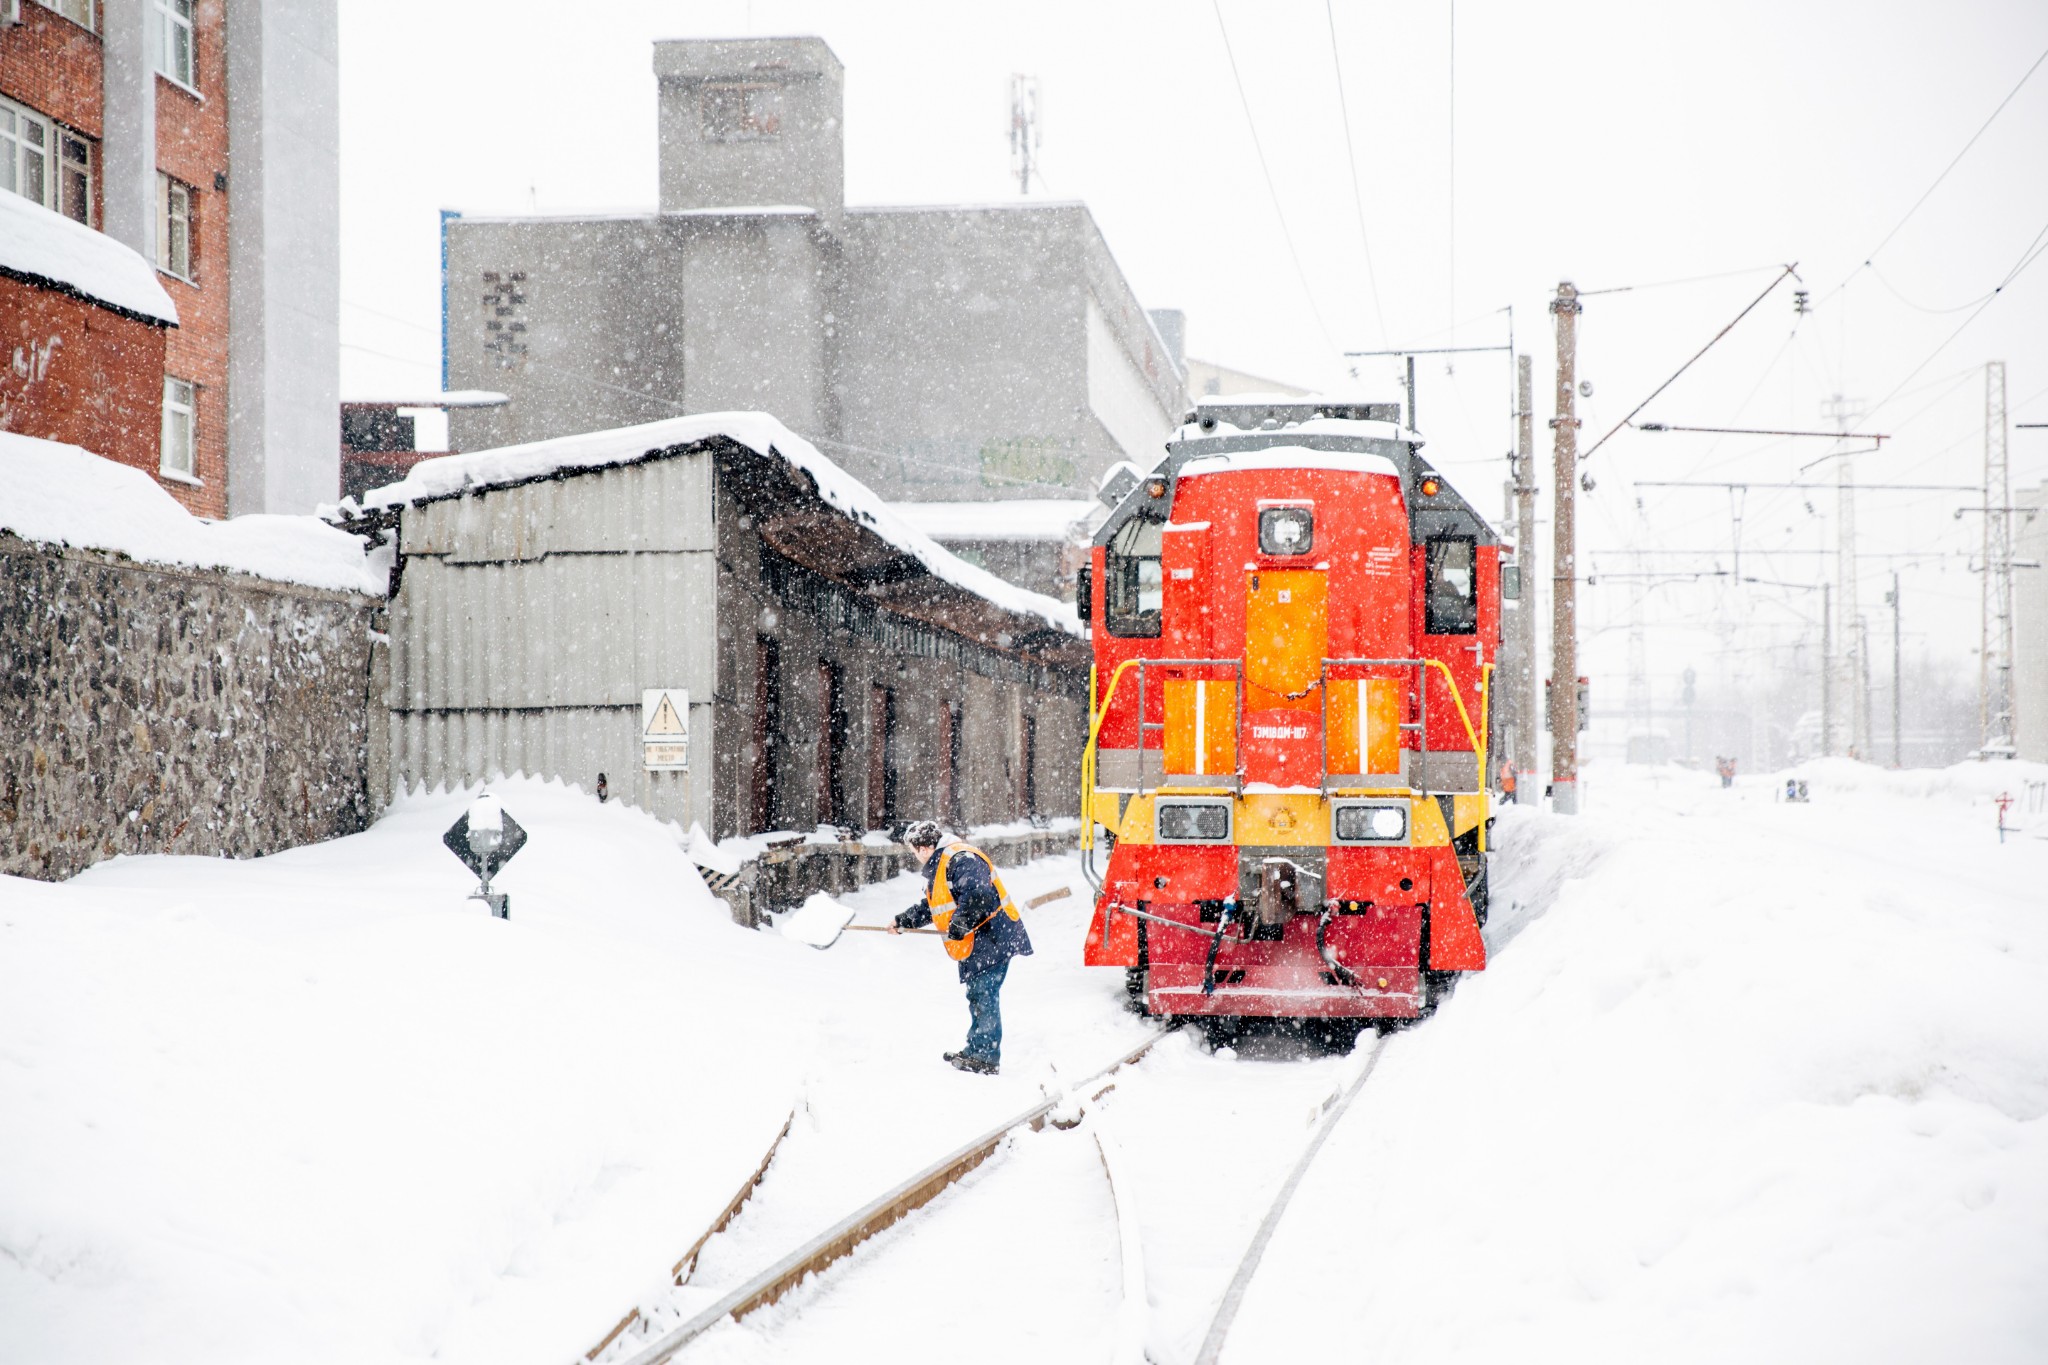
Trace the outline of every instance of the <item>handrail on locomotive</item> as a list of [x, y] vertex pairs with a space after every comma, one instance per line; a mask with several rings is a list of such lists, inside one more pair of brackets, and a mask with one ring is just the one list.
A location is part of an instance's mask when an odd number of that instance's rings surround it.
[[[1098, 707], [1096, 700], [1098, 669], [1090, 667], [1090, 724], [1081, 762], [1081, 827], [1079, 839], [1084, 877], [1098, 894], [1103, 882], [1093, 866], [1095, 781], [1100, 732], [1126, 671], [1138, 668], [1138, 795], [1156, 789], [1145, 786], [1142, 762], [1147, 730], [1164, 730], [1164, 725], [1145, 722], [1145, 673], [1147, 668], [1230, 668], [1242, 678], [1243, 661], [1234, 659], [1163, 659], [1131, 658], [1116, 665]], [[1323, 658], [1316, 687], [1321, 708], [1322, 748], [1319, 765], [1319, 788], [1328, 795], [1328, 688], [1331, 668], [1403, 667], [1421, 669], [1422, 685], [1418, 687], [1418, 721], [1402, 723], [1400, 728], [1417, 732], [1419, 754], [1429, 754], [1427, 669], [1433, 665], [1441, 674], [1477, 762], [1478, 790], [1488, 790], [1488, 734], [1490, 727], [1490, 683], [1494, 665], [1489, 662], [1481, 665], [1479, 687], [1480, 723], [1476, 730], [1451, 670], [1443, 660], [1431, 658], [1339, 659]], [[1235, 751], [1241, 753], [1244, 688], [1236, 685]], [[1486, 853], [1486, 820], [1477, 827], [1477, 852]], [[1427, 787], [1415, 788], [1428, 795]]]

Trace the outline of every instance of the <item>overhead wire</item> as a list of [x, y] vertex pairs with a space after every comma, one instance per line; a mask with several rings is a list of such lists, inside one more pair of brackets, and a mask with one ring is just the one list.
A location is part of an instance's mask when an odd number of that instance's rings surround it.
[[1688, 370], [1787, 278], [1796, 275], [1795, 264], [1786, 264], [1777, 278], [1676, 371], [1617, 424], [1578, 457], [1582, 461], [1588, 459], [1617, 432], [1629, 425], [1630, 421]]
[[1330, 33], [1331, 52], [1344, 131], [1353, 200], [1375, 315], [1378, 322], [1381, 348], [1389, 348], [1390, 342], [1377, 281], [1363, 201], [1342, 64], [1334, 21], [1334, 0], [1326, 0], [1326, 19]]
[[2048, 49], [2044, 49], [2008, 93], [1921, 195], [1891, 229], [1865, 256], [1863, 262], [1850, 272], [1822, 301], [1831, 298], [1842, 290], [1858, 273], [1871, 266], [1871, 262], [1898, 234], [1923, 206], [2048, 59]]
[[1287, 250], [1310, 311], [1325, 341], [1333, 351], [1342, 351], [1331, 332], [1318, 304], [1316, 292], [1309, 280], [1284, 211], [1249, 101], [1219, 0], [1212, 0], [1212, 6], [1229, 65], [1262, 173]]
[[1902, 390], [1944, 351], [2032, 264], [2043, 254], [2048, 252], [2048, 223], [2045, 223], [2015, 263], [1989, 294], [1985, 296], [1963, 321], [1896, 385], [1891, 392], [1864, 413], [1866, 419], [1899, 396]]

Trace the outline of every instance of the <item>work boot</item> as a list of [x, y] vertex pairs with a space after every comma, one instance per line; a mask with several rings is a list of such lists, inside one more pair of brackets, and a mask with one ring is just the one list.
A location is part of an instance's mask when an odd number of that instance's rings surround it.
[[957, 1069], [971, 1074], [994, 1075], [998, 1073], [998, 1063], [962, 1053], [947, 1053], [944, 1058]]

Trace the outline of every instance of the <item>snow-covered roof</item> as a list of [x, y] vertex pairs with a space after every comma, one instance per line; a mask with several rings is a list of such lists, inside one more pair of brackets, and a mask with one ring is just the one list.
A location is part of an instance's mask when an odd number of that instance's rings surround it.
[[795, 205], [740, 205], [736, 206], [710, 206], [676, 210], [664, 210], [662, 216], [670, 218], [739, 217], [780, 217], [817, 216], [817, 210], [811, 206]]
[[496, 407], [505, 405], [510, 401], [506, 394], [485, 390], [458, 390], [436, 393], [417, 393], [410, 395], [373, 394], [346, 397], [341, 401], [346, 405], [373, 405], [406, 408], [434, 408], [443, 409]]
[[848, 206], [845, 211], [848, 215], [887, 214], [1010, 212], [1086, 209], [1086, 201], [1073, 199], [1059, 200], [974, 201], [933, 204]]
[[174, 326], [179, 323], [175, 305], [158, 281], [153, 267], [128, 246], [14, 193], [0, 192], [0, 271], [72, 292], [98, 303], [144, 319]]
[[424, 460], [412, 467], [402, 481], [366, 492], [360, 501], [363, 508], [394, 507], [545, 478], [567, 471], [592, 470], [629, 463], [723, 436], [765, 457], [780, 459], [810, 476], [825, 503], [872, 531], [894, 548], [918, 560], [934, 576], [1010, 612], [1035, 618], [1078, 639], [1086, 636], [1072, 605], [1020, 587], [956, 557], [911, 523], [868, 488], [771, 415], [758, 412], [725, 412], [670, 418], [644, 424]]
[[901, 502], [888, 504], [909, 525], [943, 543], [978, 541], [1063, 542], [1074, 528], [1101, 505], [1092, 499], [1016, 499], [999, 501], [953, 502]]
[[1181, 477], [1245, 470], [1328, 470], [1399, 477], [1393, 461], [1384, 456], [1361, 452], [1316, 450], [1295, 446], [1275, 446], [1252, 450], [1194, 456], [1182, 465], [1179, 472]]
[[363, 541], [310, 516], [252, 515], [214, 523], [193, 516], [145, 472], [73, 446], [0, 431], [0, 528], [26, 540], [122, 553], [137, 561], [239, 571], [278, 581], [382, 596], [388, 579], [385, 564], [365, 555]]

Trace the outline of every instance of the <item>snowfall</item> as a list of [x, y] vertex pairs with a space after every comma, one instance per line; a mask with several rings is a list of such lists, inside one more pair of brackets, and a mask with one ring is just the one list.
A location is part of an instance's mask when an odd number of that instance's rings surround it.
[[[1159, 1365], [1192, 1361], [1224, 1284], [1331, 1097], [1384, 1048], [1281, 1219], [1225, 1347], [1224, 1361], [2042, 1361], [2048, 1352], [2048, 816], [2037, 809], [2048, 768], [2014, 763], [1892, 774], [1838, 760], [1805, 766], [1811, 803], [1781, 802], [1782, 777], [1591, 767], [1582, 817], [1509, 809], [1500, 818], [1490, 963], [1424, 1024], [1331, 1056], [1279, 1037], [1210, 1050], [1192, 1029], [1169, 1034], [1071, 1129], [1021, 1133], [958, 1186], [773, 1307], [697, 1338], [683, 1361], [1114, 1359], [1134, 1329]], [[475, 791], [407, 795], [366, 833], [253, 861], [120, 857], [59, 885], [0, 878], [0, 1358], [10, 1362], [475, 1361], [568, 1365], [637, 1307], [658, 1330], [937, 1158], [1132, 1049], [1154, 1026], [1120, 1009], [1121, 973], [1079, 966], [1086, 891], [1071, 855], [1005, 873], [1018, 896], [1075, 888], [1029, 916], [1037, 951], [1011, 973], [1002, 1075], [967, 1077], [940, 1062], [966, 1025], [953, 967], [931, 939], [850, 933], [826, 951], [736, 924], [694, 869], [685, 832], [571, 787], [513, 778], [491, 788], [531, 840], [499, 878], [511, 918], [493, 919], [440, 839]], [[668, 1271], [746, 1179], [785, 1123], [791, 1128], [757, 1195], [677, 1290]], [[879, 923], [918, 894], [907, 876], [848, 897], [861, 923]], [[1121, 1153], [1114, 1200], [1093, 1134]], [[2021, 797], [2001, 843], [1992, 797]], [[1119, 1254], [1119, 1208], [1139, 1255]]]

